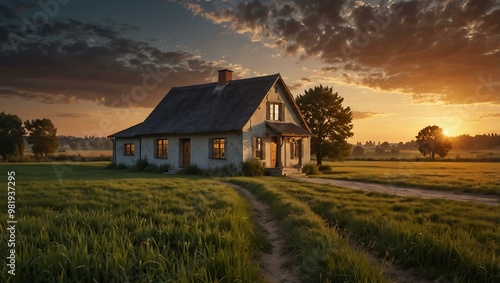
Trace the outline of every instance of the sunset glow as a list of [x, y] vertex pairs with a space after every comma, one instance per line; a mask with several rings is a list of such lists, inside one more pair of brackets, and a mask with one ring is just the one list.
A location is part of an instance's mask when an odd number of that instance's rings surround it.
[[[0, 5], [1, 28], [7, 36], [1, 37], [0, 66], [0, 111], [18, 115], [22, 119], [48, 118], [53, 121], [60, 135], [105, 136], [143, 121], [171, 87], [217, 81], [217, 70], [225, 68], [233, 70], [235, 79], [280, 73], [294, 95], [303, 94], [305, 90], [318, 85], [330, 86], [344, 98], [344, 105], [350, 107], [354, 115], [354, 136], [349, 142], [384, 141], [395, 142], [412, 140], [419, 130], [429, 125], [446, 127], [445, 135], [500, 133], [500, 60], [498, 24], [499, 1], [416, 1], [325, 1], [219, 1], [100, 1], [71, 1], [48, 12], [38, 5], [18, 4], [11, 1]], [[44, 12], [48, 21], [43, 21], [34, 16]]]

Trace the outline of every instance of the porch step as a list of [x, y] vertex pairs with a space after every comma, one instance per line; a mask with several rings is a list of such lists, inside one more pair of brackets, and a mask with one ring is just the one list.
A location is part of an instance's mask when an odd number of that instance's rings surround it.
[[297, 176], [297, 177], [301, 176], [305, 177], [306, 175], [307, 174], [303, 173], [301, 169], [293, 168], [292, 168], [287, 167], [282, 169], [282, 176]]

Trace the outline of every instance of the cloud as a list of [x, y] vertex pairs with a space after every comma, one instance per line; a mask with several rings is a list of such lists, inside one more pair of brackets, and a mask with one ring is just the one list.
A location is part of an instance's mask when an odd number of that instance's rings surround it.
[[79, 118], [89, 117], [93, 116], [88, 114], [74, 113], [58, 113], [54, 116], [66, 118]]
[[353, 119], [356, 120], [365, 119], [375, 117], [384, 116], [389, 115], [386, 113], [377, 112], [373, 112], [367, 111], [369, 112], [357, 111], [352, 111], [353, 115]]
[[92, 101], [111, 107], [154, 107], [171, 87], [213, 81], [216, 77], [216, 70], [220, 68], [218, 62], [201, 60], [198, 54], [176, 50], [160, 50], [148, 43], [124, 37], [125, 32], [137, 30], [135, 26], [117, 24], [110, 20], [96, 23], [86, 23], [70, 19], [62, 20], [51, 19], [50, 23], [37, 27], [36, 31], [28, 33], [24, 31], [25, 25], [14, 16], [16, 12], [5, 5], [0, 5], [0, 16], [6, 16], [0, 25], [0, 97], [21, 97], [25, 99], [41, 101], [47, 103], [74, 103], [79, 100]]
[[481, 119], [485, 119], [500, 118], [500, 113], [496, 112], [491, 112], [487, 113], [479, 117]]
[[[431, 0], [381, 1], [376, 5], [354, 0], [290, 0], [278, 2], [255, 0], [214, 9], [210, 6], [198, 6], [197, 13], [217, 24], [222, 24], [238, 33], [250, 33], [253, 40], [262, 40], [267, 47], [278, 48], [301, 58], [313, 57], [321, 59], [327, 66], [323, 71], [339, 71], [339, 79], [351, 84], [363, 85], [375, 89], [408, 93], [417, 101], [425, 102], [432, 101], [456, 104], [483, 102], [500, 103], [500, 79], [499, 75], [500, 57], [500, 3], [494, 0], [449, 0], [445, 1]], [[347, 71], [350, 76], [342, 76]]]

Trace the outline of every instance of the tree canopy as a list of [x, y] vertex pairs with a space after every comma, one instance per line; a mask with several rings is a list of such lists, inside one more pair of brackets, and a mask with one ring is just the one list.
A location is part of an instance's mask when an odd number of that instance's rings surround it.
[[57, 135], [57, 130], [49, 119], [43, 118], [45, 119], [37, 119], [30, 121], [29, 120], [25, 121], [25, 127], [29, 132], [27, 139], [28, 143], [33, 144], [32, 148], [32, 152], [37, 156], [41, 155], [46, 156], [51, 153], [55, 152], [58, 146]]
[[448, 154], [452, 147], [452, 144], [448, 137], [445, 136], [443, 130], [438, 126], [434, 125], [432, 126], [428, 126], [421, 130], [416, 137], [416, 145], [421, 153], [424, 157], [430, 155], [434, 161], [436, 154], [443, 158]]
[[1, 111], [0, 116], [0, 155], [3, 159], [7, 159], [9, 156], [22, 155], [24, 151], [24, 146], [23, 137], [26, 133], [21, 119], [17, 115], [7, 114]]
[[321, 166], [323, 157], [328, 157], [332, 160], [342, 161], [349, 156], [351, 151], [351, 146], [347, 143], [346, 139], [354, 135], [352, 131], [353, 126], [351, 122], [353, 116], [350, 107], [343, 107], [342, 105], [344, 98], [333, 92], [331, 88], [320, 85], [305, 91], [303, 95], [297, 96], [296, 102], [300, 109], [313, 134], [315, 134], [311, 141], [311, 147], [312, 153], [316, 155], [317, 164]]

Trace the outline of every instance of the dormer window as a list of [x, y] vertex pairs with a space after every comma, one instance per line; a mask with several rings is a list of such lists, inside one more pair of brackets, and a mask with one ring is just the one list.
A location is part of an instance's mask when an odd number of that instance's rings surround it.
[[284, 108], [283, 103], [268, 103], [267, 120], [276, 121], [283, 121], [284, 119], [283, 110]]

